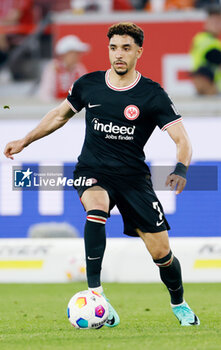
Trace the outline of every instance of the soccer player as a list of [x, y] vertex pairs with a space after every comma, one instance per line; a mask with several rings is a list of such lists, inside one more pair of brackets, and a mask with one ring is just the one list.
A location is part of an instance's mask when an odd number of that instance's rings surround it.
[[[186, 182], [186, 174], [191, 158], [191, 145], [183, 125], [181, 116], [177, 112], [172, 102], [160, 85], [147, 78], [143, 77], [136, 69], [137, 60], [142, 56], [144, 34], [141, 28], [132, 23], [119, 23], [110, 27], [107, 35], [109, 39], [109, 55], [111, 68], [105, 72], [101, 71], [86, 74], [74, 83], [69, 92], [67, 99], [44, 117], [38, 126], [21, 139], [7, 144], [4, 152], [7, 157], [13, 159], [13, 154], [20, 152], [31, 143], [53, 132], [62, 126], [76, 113], [86, 107], [86, 132], [84, 144], [75, 171], [75, 179], [85, 176], [90, 180], [91, 186], [78, 186], [77, 190], [87, 214], [84, 234], [88, 287], [96, 292], [103, 293], [100, 278], [101, 267], [106, 244], [105, 225], [111, 209], [116, 204], [122, 216], [124, 223], [124, 234], [132, 236], [140, 236], [144, 242], [153, 259], [154, 263], [159, 267], [160, 275], [170, 294], [172, 310], [182, 326], [199, 325], [200, 321], [183, 298], [183, 288], [180, 264], [177, 258], [173, 254], [170, 248], [167, 231], [170, 227], [164, 215], [163, 209], [153, 189], [149, 169], [144, 161], [145, 157], [142, 149], [157, 125], [162, 131], [166, 130], [176, 145], [177, 151], [177, 164], [174, 170], [166, 179], [166, 184], [178, 194], [184, 189]], [[118, 315], [109, 302], [109, 317], [106, 325], [110, 327], [118, 326], [120, 320]]]

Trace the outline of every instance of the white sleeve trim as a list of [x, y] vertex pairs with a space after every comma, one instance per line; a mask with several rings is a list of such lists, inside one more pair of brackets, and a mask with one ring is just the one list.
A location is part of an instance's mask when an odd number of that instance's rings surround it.
[[161, 131], [165, 131], [167, 128], [180, 122], [183, 120], [181, 116], [180, 118], [179, 118], [168, 123], [164, 125], [161, 129]]
[[77, 111], [68, 100], [67, 98], [66, 100], [67, 102], [70, 107], [73, 111], [74, 113], [78, 113], [78, 109]]

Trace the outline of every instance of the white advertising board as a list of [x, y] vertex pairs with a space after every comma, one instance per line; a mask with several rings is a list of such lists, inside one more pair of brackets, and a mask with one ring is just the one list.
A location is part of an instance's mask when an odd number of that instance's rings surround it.
[[[70, 239], [0, 239], [0, 283], [56, 283], [74, 281], [86, 281], [85, 270], [84, 245], [82, 238]], [[103, 282], [160, 282], [158, 267], [154, 264], [141, 239], [137, 238], [109, 238], [103, 263], [102, 278]], [[192, 238], [171, 238], [171, 248], [180, 261], [182, 268], [183, 278], [184, 282], [221, 282], [221, 238]]]

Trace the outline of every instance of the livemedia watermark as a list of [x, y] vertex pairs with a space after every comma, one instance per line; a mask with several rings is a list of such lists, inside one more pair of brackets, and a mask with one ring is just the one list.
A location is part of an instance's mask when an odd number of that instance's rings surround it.
[[69, 167], [45, 166], [41, 166], [39, 171], [36, 170], [36, 166], [32, 167], [31, 166], [26, 168], [24, 167], [21, 168], [13, 167], [13, 190], [37, 190], [53, 191], [62, 190], [72, 190], [76, 187], [87, 186], [85, 187], [90, 187], [97, 181], [93, 178], [88, 178], [85, 176], [81, 176], [78, 178], [74, 179], [73, 172], [73, 167]]
[[[89, 177], [83, 174], [77, 178], [74, 178], [74, 166], [43, 166], [31, 165], [25, 166], [19, 167], [13, 167], [13, 185], [12, 183], [13, 190], [34, 191], [56, 191], [73, 190], [79, 187], [84, 187], [93, 188], [97, 183], [99, 187], [99, 182], [95, 175], [92, 173], [94, 177]], [[188, 170], [187, 175], [187, 183], [184, 191], [218, 191], [218, 166], [214, 165], [191, 165]], [[170, 191], [169, 187], [165, 185], [167, 176], [173, 171], [174, 166], [150, 166], [150, 170], [151, 176], [146, 176], [152, 180], [154, 190], [159, 191]], [[113, 169], [113, 173], [103, 175], [102, 177], [104, 181], [108, 181], [112, 177], [116, 176], [115, 183], [117, 182], [118, 169]], [[128, 180], [128, 175], [125, 175], [125, 184], [128, 181], [128, 186], [130, 186], [131, 177], [134, 182], [139, 181], [140, 177], [140, 173], [139, 175], [129, 176], [130, 180]], [[119, 186], [121, 186], [121, 182], [119, 179]]]

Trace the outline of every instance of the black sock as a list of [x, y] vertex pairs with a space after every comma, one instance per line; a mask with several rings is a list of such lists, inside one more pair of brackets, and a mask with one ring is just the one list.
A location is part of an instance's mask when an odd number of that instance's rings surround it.
[[84, 235], [85, 248], [86, 260], [86, 264], [88, 287], [93, 288], [101, 286], [100, 277], [101, 267], [104, 253], [106, 244], [105, 224], [108, 216], [106, 212], [99, 210], [91, 210], [87, 212], [87, 218], [85, 226]]
[[160, 276], [162, 281], [166, 286], [170, 294], [171, 298], [171, 303], [174, 304], [179, 304], [183, 302], [183, 287], [182, 282], [181, 269], [180, 264], [177, 258], [173, 256], [172, 252], [170, 251], [168, 255], [161, 259], [155, 260], [154, 261], [159, 268], [160, 270]]

